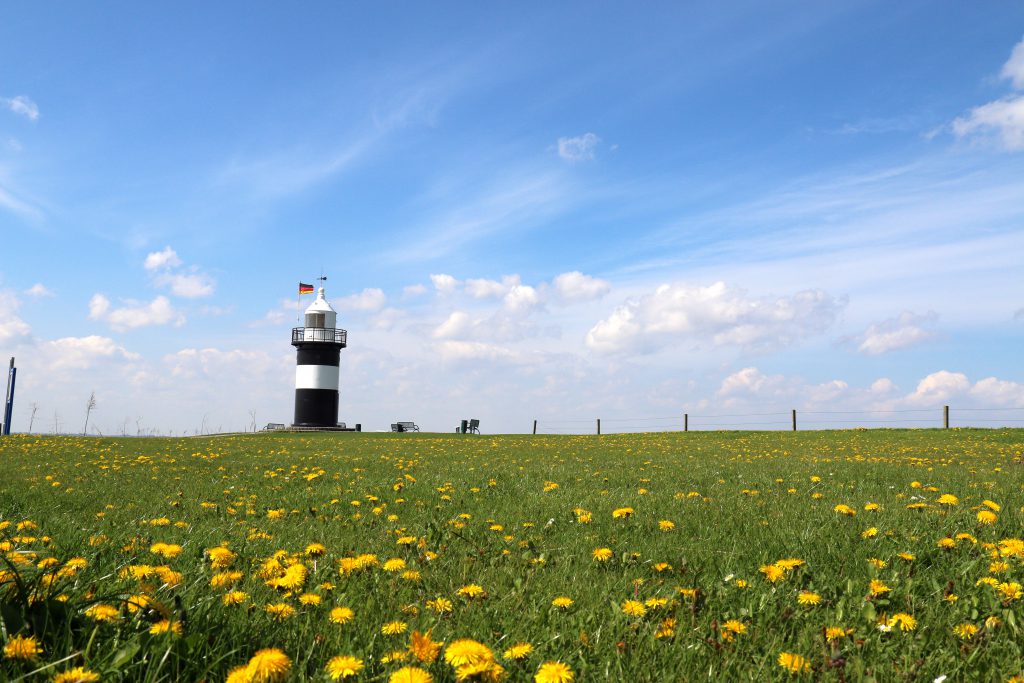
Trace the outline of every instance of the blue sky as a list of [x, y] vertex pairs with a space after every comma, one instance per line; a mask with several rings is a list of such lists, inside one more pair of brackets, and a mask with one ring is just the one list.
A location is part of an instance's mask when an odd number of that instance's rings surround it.
[[1019, 360], [1024, 314], [1024, 7], [1009, 3], [784, 3], [715, 5], [562, 3], [555, 6], [309, 4], [300, 10], [276, 5], [179, 3], [172, 9], [113, 3], [58, 7], [43, 3], [8, 10], [0, 36], [0, 356], [17, 355], [21, 374], [14, 429], [28, 429], [31, 403], [38, 406], [34, 429], [77, 429], [90, 391], [97, 393], [95, 423], [100, 431], [225, 429], [290, 419], [294, 360], [288, 330], [294, 321], [296, 283], [323, 272], [353, 346], [343, 352], [341, 419], [378, 429], [399, 418], [446, 430], [471, 413], [493, 431], [523, 431], [535, 417], [558, 430], [570, 419], [647, 417], [771, 410], [925, 410], [940, 406], [1024, 408], [1024, 377]]

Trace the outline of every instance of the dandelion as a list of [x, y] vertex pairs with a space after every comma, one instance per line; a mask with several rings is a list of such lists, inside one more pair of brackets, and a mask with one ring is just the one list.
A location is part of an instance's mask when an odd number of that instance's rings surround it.
[[532, 653], [534, 647], [529, 643], [517, 643], [505, 650], [502, 657], [507, 660], [514, 660], [516, 661], [524, 659]]
[[862, 539], [867, 539], [876, 537], [878, 533], [878, 529], [875, 527], [871, 527], [863, 531], [861, 535]]
[[182, 626], [180, 622], [165, 619], [153, 624], [149, 629], [149, 633], [153, 635], [161, 635], [163, 634], [182, 635]]
[[416, 667], [405, 667], [393, 672], [389, 678], [389, 683], [432, 683], [433, 678], [430, 673], [423, 669]]
[[386, 636], [390, 636], [399, 635], [405, 632], [408, 628], [408, 624], [401, 621], [392, 621], [386, 623], [381, 626], [381, 633]]
[[966, 641], [972, 639], [979, 629], [976, 625], [969, 623], [962, 623], [953, 627], [952, 632], [959, 638]]
[[292, 616], [295, 612], [295, 608], [286, 603], [277, 603], [268, 605], [265, 607], [265, 611], [274, 621], [282, 621]]
[[827, 642], [832, 642], [846, 636], [847, 635], [847, 631], [841, 627], [834, 626], [826, 627], [824, 634]]
[[457, 590], [457, 595], [471, 599], [486, 597], [486, 591], [480, 586], [476, 584], [468, 584]]
[[418, 631], [413, 631], [409, 647], [409, 651], [418, 661], [428, 664], [432, 664], [437, 659], [441, 649], [444, 642], [432, 641], [431, 634], [429, 630], [422, 634]]
[[398, 558], [393, 558], [384, 562], [382, 569], [387, 572], [399, 572], [405, 570], [407, 566], [405, 560]]
[[562, 609], [566, 609], [570, 607], [574, 602], [571, 598], [564, 596], [560, 596], [555, 598], [552, 602], [552, 606]]
[[453, 612], [453, 604], [451, 600], [443, 597], [438, 597], [434, 599], [426, 601], [426, 607], [431, 610], [439, 614], [445, 614]]
[[905, 561], [911, 562], [916, 560], [916, 556], [908, 552], [900, 552], [897, 556]]
[[881, 581], [873, 578], [869, 583], [868, 589], [871, 596], [876, 597], [891, 591], [891, 588]]
[[804, 657], [798, 654], [783, 652], [778, 655], [777, 662], [779, 666], [793, 674], [809, 671], [810, 667], [809, 661]]
[[250, 661], [247, 667], [253, 683], [275, 683], [285, 679], [291, 668], [291, 659], [278, 648], [268, 648], [257, 651]]
[[667, 618], [661, 621], [654, 635], [655, 639], [662, 639], [669, 638], [675, 635], [675, 629], [678, 621], [674, 618]]
[[613, 551], [609, 548], [598, 548], [592, 551], [592, 555], [593, 559], [600, 562], [605, 562], [609, 560], [613, 557]]
[[900, 612], [887, 619], [883, 619], [883, 622], [891, 628], [896, 627], [905, 632], [916, 630], [917, 621], [911, 614]]
[[856, 510], [847, 505], [843, 504], [838, 504], [832, 509], [836, 512], [846, 516], [851, 516], [851, 517], [856, 515]]
[[5, 659], [31, 661], [37, 659], [38, 655], [43, 653], [43, 649], [34, 636], [22, 636], [18, 635], [11, 638], [3, 648], [3, 655]]
[[863, 509], [866, 511], [877, 511], [881, 507], [876, 503], [870, 502], [865, 505]]
[[626, 600], [621, 604], [621, 608], [624, 614], [638, 618], [645, 616], [647, 610], [643, 603], [636, 600]]
[[535, 683], [570, 683], [575, 679], [575, 674], [569, 666], [559, 661], [546, 662], [541, 665], [534, 677]]
[[634, 509], [630, 507], [624, 507], [615, 509], [612, 513], [613, 518], [618, 519], [627, 519], [634, 514]]
[[346, 655], [332, 657], [326, 665], [325, 669], [330, 679], [337, 681], [357, 675], [363, 669], [364, 665], [363, 661], [354, 657]]
[[317, 543], [311, 543], [304, 549], [304, 554], [308, 556], [317, 557], [321, 556], [326, 553], [326, 548], [323, 544]]
[[248, 594], [242, 591], [231, 591], [222, 596], [222, 604], [225, 606], [235, 606], [243, 603], [248, 599]]
[[52, 683], [95, 683], [100, 681], [100, 675], [83, 667], [75, 667], [58, 674], [53, 678]]
[[821, 596], [815, 592], [809, 591], [801, 591], [798, 595], [797, 599], [800, 605], [811, 606], [820, 604], [821, 600]]
[[998, 516], [990, 510], [981, 510], [977, 513], [976, 517], [979, 523], [986, 525], [991, 525], [996, 523], [998, 519]]
[[762, 565], [759, 570], [769, 582], [776, 583], [785, 578], [785, 570], [776, 564], [769, 565]]
[[85, 611], [85, 615], [91, 619], [98, 622], [109, 622], [116, 621], [120, 615], [119, 610], [115, 607], [105, 604], [98, 604], [89, 608]]
[[882, 569], [886, 567], [887, 563], [883, 560], [876, 558], [870, 558], [866, 561], [876, 569]]
[[658, 524], [660, 531], [665, 532], [669, 532], [675, 529], [675, 523], [669, 520], [659, 520]]
[[243, 578], [242, 572], [236, 571], [227, 571], [215, 574], [211, 577], [210, 584], [211, 588], [220, 588], [230, 586]]
[[494, 654], [486, 645], [471, 639], [459, 639], [449, 644], [444, 653], [444, 658], [447, 663], [456, 668], [494, 661]]
[[300, 604], [308, 606], [315, 606], [321, 603], [322, 599], [319, 595], [311, 593], [305, 593], [300, 596], [299, 599]]
[[956, 544], [952, 538], [946, 537], [939, 540], [936, 544], [938, 548], [946, 550], [955, 548]]
[[737, 635], [741, 635], [747, 632], [747, 625], [741, 621], [736, 619], [731, 619], [724, 622], [721, 626], [721, 632], [724, 640], [731, 642], [735, 637]]
[[949, 494], [943, 494], [938, 498], [937, 503], [941, 505], [950, 506], [957, 506], [959, 503], [959, 499], [955, 495]]
[[1003, 582], [994, 587], [1001, 595], [1003, 601], [1007, 603], [1012, 601], [1019, 600], [1024, 594], [1024, 589], [1020, 583], [1014, 582]]
[[984, 500], [981, 504], [988, 508], [994, 512], [998, 512], [1001, 511], [1001, 506], [997, 503], [993, 501], [989, 500]]

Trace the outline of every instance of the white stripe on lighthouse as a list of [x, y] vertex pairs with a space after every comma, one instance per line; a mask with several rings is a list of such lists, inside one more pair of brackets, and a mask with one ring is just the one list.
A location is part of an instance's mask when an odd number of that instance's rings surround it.
[[297, 365], [296, 370], [296, 376], [295, 389], [325, 389], [337, 391], [339, 384], [339, 368], [335, 366], [313, 365]]

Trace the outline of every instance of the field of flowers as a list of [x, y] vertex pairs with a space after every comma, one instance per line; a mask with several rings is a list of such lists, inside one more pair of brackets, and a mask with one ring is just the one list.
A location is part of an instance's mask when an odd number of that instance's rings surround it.
[[595, 681], [738, 680], [1019, 681], [1022, 671], [1024, 431], [1016, 430], [652, 434], [600, 436], [506, 436], [290, 434], [183, 439], [114, 439], [14, 436], [0, 443], [0, 680], [251, 681]]

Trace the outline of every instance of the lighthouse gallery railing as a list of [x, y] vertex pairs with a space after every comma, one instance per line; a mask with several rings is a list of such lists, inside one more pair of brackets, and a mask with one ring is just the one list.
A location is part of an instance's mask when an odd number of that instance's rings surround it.
[[300, 327], [292, 329], [292, 343], [301, 342], [322, 342], [338, 344], [345, 346], [347, 345], [347, 331], [343, 329], [333, 329]]

